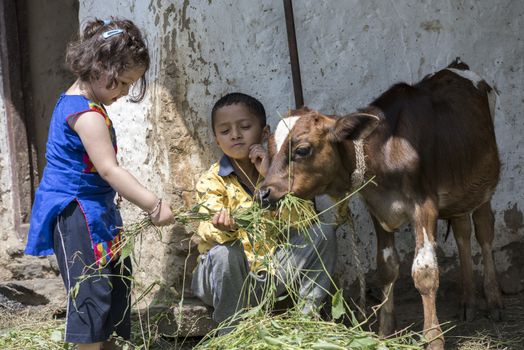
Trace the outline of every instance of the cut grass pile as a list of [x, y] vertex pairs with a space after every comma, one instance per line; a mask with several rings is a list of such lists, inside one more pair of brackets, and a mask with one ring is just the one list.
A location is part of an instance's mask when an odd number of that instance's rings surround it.
[[296, 309], [291, 309], [279, 315], [257, 314], [252, 314], [244, 318], [231, 332], [221, 336], [215, 337], [211, 335], [195, 347], [195, 349], [233, 350], [248, 349], [256, 350], [263, 349], [309, 349], [338, 350], [351, 349], [374, 350], [403, 349], [422, 349], [425, 342], [420, 335], [410, 332], [405, 332], [397, 334], [393, 337], [381, 340], [375, 333], [364, 331], [359, 323], [352, 327], [347, 327], [341, 323], [324, 321], [317, 317], [306, 315]]
[[34, 350], [38, 349], [55, 350], [65, 350], [74, 349], [74, 345], [63, 342], [63, 336], [65, 324], [63, 320], [54, 320], [52, 317], [53, 311], [42, 307], [33, 307], [20, 310], [11, 310], [0, 308], [0, 349], [5, 350], [19, 350], [23, 349]]

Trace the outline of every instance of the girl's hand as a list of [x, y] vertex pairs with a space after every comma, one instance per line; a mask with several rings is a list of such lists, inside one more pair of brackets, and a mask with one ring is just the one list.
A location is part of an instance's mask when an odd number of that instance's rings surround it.
[[213, 226], [219, 230], [228, 232], [236, 230], [236, 225], [234, 220], [227, 209], [222, 209], [213, 216], [212, 222]]
[[249, 158], [261, 176], [265, 177], [269, 168], [269, 156], [267, 150], [260, 144], [254, 144], [250, 146]]
[[170, 224], [174, 222], [174, 218], [172, 210], [169, 204], [169, 203], [166, 202], [162, 200], [158, 209], [150, 215], [151, 220], [153, 224], [157, 226], [161, 226]]

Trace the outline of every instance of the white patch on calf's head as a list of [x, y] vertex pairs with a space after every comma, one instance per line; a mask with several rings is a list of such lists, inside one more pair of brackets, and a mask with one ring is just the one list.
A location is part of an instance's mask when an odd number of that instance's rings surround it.
[[419, 270], [431, 268], [431, 269], [438, 268], [438, 266], [435, 251], [432, 243], [430, 242], [425, 228], [423, 228], [423, 233], [424, 243], [422, 247], [418, 251], [413, 263], [412, 268], [412, 274]]
[[287, 137], [297, 121], [301, 117], [297, 116], [291, 116], [281, 120], [278, 124], [275, 132], [274, 137], [276, 148], [276, 153], [278, 153]]

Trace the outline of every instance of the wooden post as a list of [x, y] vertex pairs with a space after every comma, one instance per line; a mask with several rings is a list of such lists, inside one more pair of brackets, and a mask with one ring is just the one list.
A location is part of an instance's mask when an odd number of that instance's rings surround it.
[[35, 154], [34, 143], [30, 142], [31, 128], [26, 119], [27, 111], [27, 97], [24, 93], [28, 86], [28, 77], [23, 75], [24, 63], [27, 63], [27, 57], [23, 50], [21, 41], [27, 41], [24, 31], [20, 31], [20, 27], [23, 23], [23, 5], [15, 0], [1, 0], [0, 5], [0, 65], [3, 87], [3, 95], [0, 97], [4, 99], [7, 121], [7, 131], [8, 151], [10, 159], [11, 183], [14, 228], [20, 239], [24, 239], [27, 232], [36, 179]]
[[293, 87], [294, 91], [295, 103], [297, 109], [304, 106], [304, 102], [303, 95], [301, 79], [300, 67], [298, 53], [295, 30], [294, 19], [292, 4], [292, 0], [283, 0], [284, 4], [284, 8], [288, 41], [290, 59], [292, 74]]

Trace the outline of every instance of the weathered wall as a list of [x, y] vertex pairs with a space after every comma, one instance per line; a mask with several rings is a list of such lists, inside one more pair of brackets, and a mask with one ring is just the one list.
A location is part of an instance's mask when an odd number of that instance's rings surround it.
[[[414, 5], [410, 2], [356, 1], [335, 0], [327, 2], [305, 0], [294, 2], [295, 18], [305, 100], [307, 105], [327, 113], [345, 114], [365, 105], [397, 81], [416, 82], [427, 74], [444, 67], [458, 55], [501, 92], [495, 122], [503, 167], [501, 181], [493, 200], [496, 219], [495, 259], [503, 281], [517, 281], [516, 288], [524, 288], [522, 265], [517, 263], [524, 240], [524, 181], [522, 170], [524, 120], [518, 117], [524, 98], [523, 88], [524, 44], [521, 38], [524, 3], [510, 0], [499, 1], [495, 7], [489, 0], [472, 0], [432, 2], [425, 0]], [[119, 136], [121, 163], [146, 185], [159, 193], [164, 193], [177, 205], [190, 202], [194, 180], [219, 154], [209, 128], [209, 113], [214, 101], [226, 92], [243, 91], [257, 97], [265, 104], [272, 127], [293, 103], [286, 33], [281, 1], [162, 1], [114, 0], [102, 2], [81, 0], [79, 22], [94, 16], [104, 18], [112, 14], [132, 19], [143, 29], [150, 47], [152, 66], [147, 75], [152, 85], [144, 102], [137, 105], [120, 101], [109, 108]], [[146, 237], [137, 276], [145, 284], [158, 280], [180, 291], [186, 241], [183, 228], [176, 228], [163, 236], [161, 244], [152, 234]], [[362, 257], [367, 269], [374, 269], [375, 238], [369, 217], [359, 200], [353, 202]], [[339, 235], [339, 274], [342, 285], [348, 287], [354, 279], [348, 234], [344, 228]], [[397, 247], [405, 266], [409, 266], [414, 244], [408, 227], [397, 233]], [[456, 250], [454, 240], [440, 238], [439, 259], [446, 264], [441, 270], [453, 272]], [[124, 212], [127, 222], [136, 220], [140, 212], [126, 204]], [[473, 243], [476, 269], [480, 267], [478, 244]], [[505, 283], [506, 290], [515, 289], [515, 283]], [[443, 238], [445, 225], [441, 224], [440, 230]]]
[[[496, 127], [503, 167], [501, 181], [493, 201], [496, 217], [495, 257], [500, 270], [507, 271], [511, 261], [516, 258], [518, 245], [508, 243], [523, 240], [522, 157], [524, 142], [518, 135], [524, 126], [517, 114], [523, 101], [522, 84], [523, 43], [519, 38], [524, 5], [516, 1], [500, 1], [495, 8], [490, 1], [448, 1], [437, 4], [424, 2], [414, 6], [406, 2], [385, 3], [376, 1], [295, 2], [295, 17], [305, 99], [308, 105], [325, 112], [343, 114], [365, 105], [392, 84], [399, 81], [416, 82], [425, 75], [443, 67], [459, 56], [501, 92], [496, 119]], [[106, 16], [109, 12], [131, 17], [146, 30], [155, 63], [150, 73], [153, 84], [147, 105], [151, 135], [145, 139], [152, 154], [157, 154], [159, 148], [165, 147], [170, 152], [140, 168], [139, 177], [146, 179], [155, 173], [165, 174], [160, 179], [166, 190], [179, 195], [190, 189], [195, 175], [210, 164], [218, 155], [208, 124], [209, 111], [214, 100], [225, 93], [240, 90], [260, 98], [266, 107], [272, 126], [293, 102], [283, 10], [280, 1], [217, 1], [200, 2], [178, 1], [151, 2], [146, 6], [140, 1], [114, 2], [102, 7], [90, 0], [81, 3], [81, 18], [92, 15]], [[369, 217], [358, 200], [353, 203], [365, 264], [368, 269], [374, 269], [374, 237]], [[339, 241], [340, 247], [339, 271], [343, 286], [354, 280], [347, 230], [342, 230]], [[399, 252], [408, 265], [413, 249], [412, 236], [408, 227], [397, 234]], [[452, 262], [456, 252], [454, 239], [441, 243], [441, 259]], [[144, 132], [141, 123], [127, 123], [130, 117], [126, 115], [126, 125], [137, 127], [132, 145], [136, 145], [136, 135]], [[136, 152], [131, 156], [123, 155], [126, 164], [136, 164], [138, 157], [147, 157]], [[522, 278], [522, 271], [513, 268], [504, 279]], [[473, 243], [477, 269], [480, 263], [478, 245]], [[111, 109], [124, 108], [124, 103]]]

